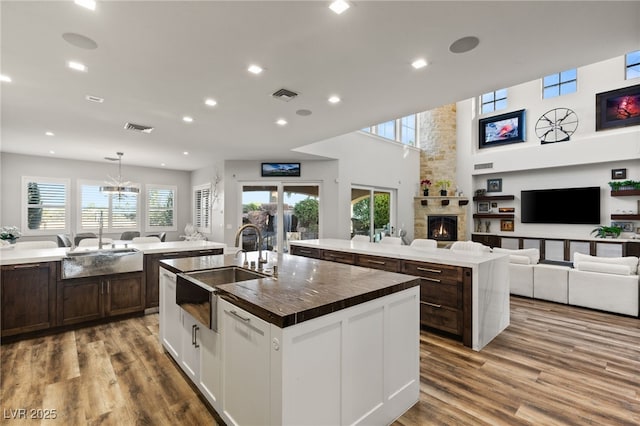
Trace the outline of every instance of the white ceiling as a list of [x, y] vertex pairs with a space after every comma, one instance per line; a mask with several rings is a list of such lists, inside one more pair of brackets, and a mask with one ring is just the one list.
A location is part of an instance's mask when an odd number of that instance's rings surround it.
[[[281, 161], [309, 158], [291, 149], [403, 115], [466, 99], [484, 92], [539, 78], [543, 75], [612, 58], [640, 48], [640, 1], [505, 2], [357, 1], [341, 16], [328, 10], [329, 1], [241, 2], [100, 1], [93, 12], [69, 2], [1, 1], [1, 72], [14, 80], [1, 85], [1, 151], [46, 156], [54, 149], [52, 157], [97, 161], [123, 150], [123, 164], [193, 170], [223, 159], [247, 159]], [[447, 49], [454, 40], [471, 34], [480, 38], [480, 46], [467, 54], [453, 54]], [[68, 31], [91, 38], [99, 45], [94, 51], [75, 47], [61, 38]], [[270, 97], [280, 87], [300, 92], [300, 96], [287, 103]], [[156, 127], [151, 134], [136, 133], [122, 129], [126, 121]], [[86, 74], [67, 69], [67, 60], [78, 60], [89, 66]], [[424, 56], [431, 65], [421, 70], [412, 69], [411, 60]], [[251, 62], [267, 68], [258, 77], [245, 71]], [[344, 101], [334, 106], [326, 101], [330, 94], [339, 94]], [[86, 94], [105, 98], [102, 104], [85, 101]], [[207, 96], [219, 101], [212, 109], [202, 103]], [[305, 118], [294, 112], [302, 108], [313, 112]], [[283, 117], [290, 123], [282, 128], [273, 123]], [[182, 122], [183, 115], [193, 116], [194, 123]]]

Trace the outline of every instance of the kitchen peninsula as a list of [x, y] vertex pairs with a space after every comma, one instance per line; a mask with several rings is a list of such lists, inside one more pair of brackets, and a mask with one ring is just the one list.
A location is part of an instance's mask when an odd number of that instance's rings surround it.
[[424, 325], [458, 336], [465, 345], [479, 351], [509, 325], [509, 285], [508, 256], [501, 254], [454, 251], [439, 248], [425, 249], [403, 246], [335, 239], [290, 241], [290, 250], [292, 254], [420, 276], [421, 284], [420, 322]]
[[[261, 277], [219, 285], [215, 289], [202, 282], [197, 285], [209, 289], [218, 307], [210, 312], [216, 317], [217, 332], [176, 304], [186, 278], [206, 277], [208, 272], [232, 268], [247, 270], [241, 256], [211, 256], [161, 260], [160, 337], [165, 348], [227, 424], [295, 425], [306, 424], [389, 424], [417, 402], [419, 397], [419, 278], [415, 277], [285, 254], [268, 253], [269, 261]], [[249, 253], [248, 261], [257, 261], [257, 253]], [[273, 271], [273, 266], [277, 266], [277, 276], [265, 275]]]

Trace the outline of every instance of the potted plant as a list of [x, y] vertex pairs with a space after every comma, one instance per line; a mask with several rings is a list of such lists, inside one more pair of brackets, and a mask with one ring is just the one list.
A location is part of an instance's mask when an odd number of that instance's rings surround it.
[[423, 179], [420, 183], [422, 187], [423, 192], [423, 196], [428, 196], [429, 194], [429, 186], [433, 183], [428, 179]]
[[20, 231], [17, 227], [13, 226], [3, 226], [0, 230], [0, 238], [1, 240], [5, 240], [12, 244], [14, 244], [18, 238], [22, 235]]
[[452, 183], [448, 180], [444, 180], [444, 179], [437, 182], [436, 181], [436, 185], [440, 187], [440, 195], [442, 196], [446, 196], [447, 194], [447, 189], [451, 184]]
[[600, 225], [591, 231], [591, 234], [597, 236], [595, 237], [604, 238], [610, 237], [613, 238], [617, 238], [620, 234], [622, 230], [620, 227], [614, 226], [606, 226]]

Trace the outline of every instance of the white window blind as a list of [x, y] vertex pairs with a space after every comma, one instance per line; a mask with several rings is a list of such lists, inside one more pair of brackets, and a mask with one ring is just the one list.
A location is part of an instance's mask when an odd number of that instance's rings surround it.
[[194, 187], [194, 225], [199, 232], [210, 232], [211, 226], [211, 184], [206, 184], [198, 187]]
[[173, 231], [177, 230], [175, 204], [177, 187], [171, 186], [147, 185], [147, 200], [146, 204], [147, 218], [147, 230], [160, 231]]
[[22, 229], [25, 234], [35, 234], [64, 232], [68, 230], [69, 219], [68, 208], [68, 199], [69, 181], [67, 180], [31, 177], [23, 177], [22, 181], [23, 199], [25, 199]]
[[126, 230], [135, 230], [139, 229], [139, 199], [138, 194], [124, 193], [117, 195], [108, 195], [101, 192], [100, 187], [103, 183], [93, 182], [80, 182], [79, 186], [80, 198], [80, 229], [83, 231], [94, 231], [99, 228], [100, 218], [102, 213], [103, 227], [104, 232], [118, 232]]

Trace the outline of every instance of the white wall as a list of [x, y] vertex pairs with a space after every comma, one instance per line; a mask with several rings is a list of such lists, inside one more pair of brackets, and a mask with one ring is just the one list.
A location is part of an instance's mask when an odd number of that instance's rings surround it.
[[[1, 176], [0, 193], [1, 197], [0, 218], [0, 225], [10, 225], [21, 226], [21, 182], [22, 176], [27, 176], [70, 179], [71, 230], [76, 234], [78, 222], [77, 214], [78, 198], [78, 180], [86, 180], [107, 181], [109, 176], [117, 176], [117, 164], [106, 162], [90, 162], [6, 153], [2, 153], [0, 157]], [[189, 219], [191, 209], [189, 172], [152, 168], [129, 166], [125, 163], [122, 167], [122, 174], [125, 179], [142, 185], [141, 195], [144, 196], [144, 184], [152, 184], [173, 185], [177, 186], [176, 212], [177, 216], [177, 232], [167, 232], [167, 240], [177, 240]], [[146, 216], [142, 208], [140, 222], [142, 235], [147, 233], [144, 227]], [[23, 237], [22, 240], [44, 239], [55, 240], [55, 233], [46, 237]], [[117, 238], [121, 235], [110, 234], [106, 237]]]
[[[578, 92], [550, 99], [541, 99], [541, 79], [508, 88], [508, 108], [494, 115], [526, 108], [526, 142], [480, 149], [478, 147], [478, 118], [476, 100], [472, 99], [457, 103], [458, 129], [458, 177], [462, 186], [477, 189], [486, 189], [486, 180], [490, 178], [503, 178], [502, 194], [515, 194], [516, 219], [514, 235], [529, 235], [586, 238], [593, 227], [589, 225], [556, 225], [522, 224], [520, 220], [520, 190], [535, 189], [598, 186], [602, 187], [601, 212], [601, 222], [607, 225], [610, 221], [610, 214], [618, 209], [627, 209], [637, 201], [610, 197], [608, 183], [611, 179], [611, 168], [627, 168], [627, 179], [640, 180], [640, 126], [595, 132], [595, 99], [597, 93], [639, 84], [639, 80], [624, 81], [624, 55], [610, 60], [578, 68]], [[539, 117], [547, 111], [560, 107], [570, 108], [578, 114], [579, 126], [570, 141], [542, 145], [535, 133], [535, 124]], [[474, 164], [493, 163], [493, 168], [474, 170]], [[492, 228], [494, 232], [499, 228], [499, 221], [494, 221]], [[469, 223], [469, 232], [473, 232], [473, 222]]]
[[420, 154], [418, 149], [404, 145], [390, 142], [364, 132], [354, 132], [298, 148], [299, 151], [311, 154], [339, 159], [337, 179], [335, 189], [328, 185], [328, 189], [337, 191], [337, 207], [330, 213], [336, 229], [324, 236], [347, 239], [350, 235], [350, 227], [351, 185], [373, 186], [397, 191], [397, 208], [395, 212], [397, 226], [407, 231], [407, 238], [410, 242], [413, 238], [413, 200], [419, 190]]

